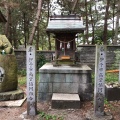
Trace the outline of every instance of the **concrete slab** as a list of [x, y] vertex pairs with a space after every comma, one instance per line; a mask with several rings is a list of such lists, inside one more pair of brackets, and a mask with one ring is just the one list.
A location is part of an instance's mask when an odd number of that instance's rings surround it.
[[81, 65], [73, 66], [69, 66], [65, 65], [67, 66], [63, 65], [65, 66], [59, 66], [55, 67], [51, 64], [53, 63], [46, 63], [46, 64], [42, 66], [39, 70], [40, 73], [46, 73], [44, 72], [51, 73], [58, 73], [56, 74], [61, 73], [70, 73], [68, 74], [73, 73], [81, 73], [79, 72], [84, 73], [91, 73], [92, 69], [86, 65]]
[[5, 101], [1, 101], [0, 103], [0, 107], [18, 107], [23, 106], [21, 105], [25, 102], [26, 98], [25, 96], [25, 98], [18, 100]]
[[68, 109], [72, 108], [73, 109], [79, 109], [80, 107], [80, 99], [78, 94], [67, 94], [57, 93], [53, 93], [52, 100], [52, 108], [59, 109]]

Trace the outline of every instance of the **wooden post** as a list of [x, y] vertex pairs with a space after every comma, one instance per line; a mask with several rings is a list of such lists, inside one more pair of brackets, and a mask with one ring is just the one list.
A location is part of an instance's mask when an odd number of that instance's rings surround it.
[[27, 114], [31, 116], [35, 116], [37, 111], [36, 108], [36, 51], [35, 46], [33, 46], [29, 45], [28, 47], [27, 45], [26, 56], [27, 64], [26, 62], [27, 66]]
[[104, 104], [105, 88], [105, 79], [106, 63], [106, 46], [104, 45], [97, 45], [96, 48], [96, 59], [95, 63], [96, 61], [95, 68], [95, 81], [94, 96], [94, 110], [95, 116], [103, 116], [104, 114]]

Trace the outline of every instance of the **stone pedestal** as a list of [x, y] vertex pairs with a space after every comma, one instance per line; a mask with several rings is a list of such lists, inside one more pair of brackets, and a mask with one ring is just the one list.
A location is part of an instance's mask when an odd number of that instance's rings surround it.
[[94, 99], [93, 98], [93, 89], [91, 75], [91, 68], [86, 65], [68, 66], [59, 66], [55, 67], [50, 63], [48, 63], [39, 69], [40, 77], [40, 79], [38, 85], [38, 101], [49, 100], [51, 100], [52, 94], [55, 93], [75, 94], [79, 94], [81, 100], [85, 101]]
[[57, 109], [72, 109], [70, 108], [75, 109], [80, 109], [80, 99], [78, 94], [65, 94], [53, 93], [52, 100], [52, 108]]
[[19, 89], [17, 89], [17, 90], [5, 92], [1, 92], [0, 95], [0, 101], [4, 101], [15, 100], [23, 99], [24, 98], [24, 94], [23, 90]]
[[108, 101], [111, 101], [120, 100], [120, 94], [117, 93], [120, 93], [120, 87], [110, 87], [109, 85], [105, 84], [105, 96]]
[[22, 99], [24, 96], [24, 92], [21, 90], [16, 88], [18, 88], [18, 84], [17, 69], [18, 71], [17, 66], [17, 62], [12, 46], [9, 41], [6, 37], [5, 35], [0, 35], [0, 101], [15, 100]]

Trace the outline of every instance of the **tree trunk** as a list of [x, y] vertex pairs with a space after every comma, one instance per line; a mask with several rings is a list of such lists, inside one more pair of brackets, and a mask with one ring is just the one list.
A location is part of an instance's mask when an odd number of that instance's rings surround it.
[[113, 41], [114, 43], [114, 34], [115, 30], [114, 32], [115, 27], [114, 20], [115, 22], [114, 16], [115, 18], [115, 0], [113, 2], [113, 12], [112, 15], [113, 21], [112, 25], [113, 23], [112, 35], [112, 42], [114, 45]]
[[7, 21], [5, 25], [5, 34], [7, 38], [9, 35], [9, 28], [10, 16], [10, 7], [7, 5], [5, 5], [6, 11], [6, 17]]
[[33, 39], [35, 32], [37, 26], [39, 21], [41, 10], [42, 4], [42, 0], [38, 0], [38, 7], [35, 21], [33, 26], [32, 31], [29, 38], [29, 42], [28, 42], [31, 46], [33, 42]]
[[36, 50], [39, 50], [39, 24], [37, 27], [37, 33], [36, 46]]
[[[51, 50], [51, 43], [50, 38], [50, 34], [48, 32], [48, 43], [49, 45], [48, 50]], [[47, 24], [48, 26], [49, 16], [49, 6], [50, 0], [48, 0], [48, 15]]]
[[72, 9], [72, 13], [74, 13], [75, 8], [78, 2], [78, 0], [74, 0], [73, 6]]
[[12, 27], [13, 25], [12, 20], [11, 9], [9, 12], [9, 23], [8, 30], [9, 28], [8, 34], [8, 38], [11, 44], [13, 45], [13, 40], [12, 35], [13, 37], [13, 31]]
[[13, 32], [12, 36], [14, 43], [14, 48], [17, 49], [17, 41], [16, 28], [17, 28], [15, 24], [13, 27]]
[[24, 21], [23, 19], [24, 23], [24, 36], [25, 42], [24, 43], [26, 49], [26, 45], [28, 41], [27, 32], [28, 34], [28, 30], [27, 19], [25, 11], [23, 14], [23, 17]]
[[87, 4], [87, 0], [85, 0], [85, 6], [86, 18], [86, 32], [85, 36], [87, 44], [89, 44], [88, 39], [88, 13]]
[[104, 27], [103, 36], [103, 42], [106, 46], [107, 42], [107, 28], [108, 24], [107, 26], [107, 21], [109, 13], [108, 10], [109, 10], [110, 0], [107, 0], [107, 4], [106, 8], [105, 17]]
[[120, 1], [118, 4], [117, 12], [116, 25], [115, 34], [113, 44], [116, 45], [117, 45], [118, 36], [119, 24], [120, 11]]
[[92, 44], [91, 42], [92, 45], [95, 44], [94, 37], [94, 20], [92, 14], [92, 7], [90, 2], [90, 15], [91, 19], [92, 31]]
[[24, 25], [24, 40], [25, 38], [24, 44], [26, 49], [26, 42], [27, 44], [26, 35], [26, 21], [25, 17], [26, 19], [26, 15], [27, 14], [23, 13], [23, 17]]
[[50, 34], [48, 34], [48, 36], [49, 48], [47, 49], [51, 50], [51, 45], [50, 38]]

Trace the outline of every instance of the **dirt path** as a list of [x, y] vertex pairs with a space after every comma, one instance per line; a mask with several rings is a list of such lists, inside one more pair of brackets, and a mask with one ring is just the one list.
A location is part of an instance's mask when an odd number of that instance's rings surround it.
[[[54, 115], [64, 118], [64, 120], [85, 120], [85, 116], [86, 112], [92, 108], [93, 108], [93, 106], [92, 102], [88, 102], [82, 103], [81, 109], [65, 109], [61, 110], [55, 109], [51, 109], [51, 107], [50, 103], [42, 102], [37, 104], [37, 108], [38, 112], [43, 112], [47, 115]], [[27, 108], [26, 102], [20, 107], [0, 107], [0, 120], [31, 120], [27, 118], [23, 118], [23, 113], [26, 112], [26, 108]], [[109, 111], [114, 117], [114, 120], [120, 120], [120, 101], [115, 101], [117, 102], [112, 102], [107, 104], [106, 106], [105, 104], [105, 111]], [[40, 114], [37, 114], [34, 119], [35, 120], [46, 120], [45, 118], [41, 117], [40, 118]], [[59, 120], [61, 119], [56, 119]]]

